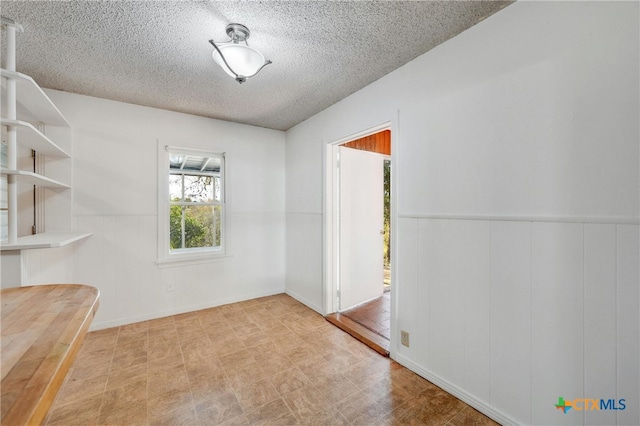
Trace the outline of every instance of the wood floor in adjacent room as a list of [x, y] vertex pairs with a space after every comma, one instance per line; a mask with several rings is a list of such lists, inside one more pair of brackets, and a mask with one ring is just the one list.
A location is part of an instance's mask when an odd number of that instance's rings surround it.
[[472, 424], [491, 425], [495, 423], [469, 406], [391, 360], [380, 355], [326, 321], [323, 317], [286, 295], [277, 295], [200, 311], [90, 333], [87, 338], [46, 420], [49, 425], [145, 425], [149, 424], [194, 425], [296, 425], [383, 425], [414, 424], [453, 425]]
[[385, 291], [380, 297], [351, 309], [340, 313], [370, 330], [384, 338], [390, 341], [390, 291]]

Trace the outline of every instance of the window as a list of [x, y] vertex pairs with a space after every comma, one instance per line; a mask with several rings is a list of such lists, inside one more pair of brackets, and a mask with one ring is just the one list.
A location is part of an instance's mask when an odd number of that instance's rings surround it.
[[216, 253], [223, 253], [224, 229], [224, 154], [210, 153], [177, 148], [165, 147], [164, 180], [161, 189], [165, 202], [161, 202], [159, 208], [165, 211], [160, 216], [163, 223], [161, 229], [164, 234], [159, 240], [164, 245], [160, 257], [166, 260], [188, 258]]

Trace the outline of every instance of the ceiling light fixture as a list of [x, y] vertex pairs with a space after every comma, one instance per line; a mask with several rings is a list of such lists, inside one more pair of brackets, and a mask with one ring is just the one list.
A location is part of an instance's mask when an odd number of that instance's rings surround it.
[[247, 40], [250, 35], [249, 29], [243, 24], [232, 23], [226, 26], [226, 32], [230, 39], [230, 41], [216, 44], [212, 39], [208, 41], [214, 46], [213, 59], [225, 72], [241, 84], [245, 82], [247, 78], [255, 76], [263, 67], [272, 63], [270, 60], [266, 60], [262, 54], [249, 46]]

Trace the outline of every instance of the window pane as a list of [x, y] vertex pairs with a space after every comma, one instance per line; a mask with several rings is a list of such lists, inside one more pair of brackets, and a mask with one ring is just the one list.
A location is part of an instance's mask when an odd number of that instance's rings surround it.
[[214, 200], [217, 202], [222, 202], [222, 181], [220, 177], [215, 177], [214, 180]]
[[184, 190], [185, 192], [184, 197], [185, 201], [192, 202], [209, 202], [213, 201], [213, 195], [214, 191], [213, 178], [212, 176], [202, 176], [186, 175], [184, 178]]
[[220, 172], [222, 160], [220, 157], [215, 157], [196, 155], [192, 155], [170, 154], [169, 160], [170, 162], [170, 169], [176, 170], [206, 172]]
[[220, 245], [219, 216], [219, 206], [185, 206], [185, 248], [208, 247], [215, 247]]
[[222, 249], [223, 212], [224, 208], [224, 156], [216, 154], [199, 153], [195, 151], [185, 150], [185, 152], [175, 149], [168, 153], [169, 165], [169, 202], [167, 207], [169, 211], [169, 252], [177, 251], [181, 258], [189, 252], [202, 253], [201, 249]]
[[169, 158], [170, 164], [170, 168], [173, 169], [180, 169], [185, 159], [185, 155], [175, 154], [170, 154]]
[[182, 176], [180, 175], [169, 175], [169, 196], [170, 201], [180, 201], [182, 198], [182, 182], [181, 184]]
[[182, 211], [183, 207], [178, 205], [171, 205], [170, 208], [170, 249], [173, 250], [182, 248]]
[[217, 205], [213, 207], [214, 211], [213, 212], [214, 216], [213, 229], [214, 247], [221, 247], [222, 243], [221, 237], [222, 233], [221, 234], [222, 214], [222, 205]]
[[213, 157], [209, 157], [206, 162], [202, 171], [211, 172], [220, 172], [221, 168], [221, 158]]

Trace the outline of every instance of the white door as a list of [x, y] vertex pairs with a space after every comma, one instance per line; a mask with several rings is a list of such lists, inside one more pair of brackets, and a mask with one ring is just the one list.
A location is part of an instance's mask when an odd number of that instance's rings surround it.
[[384, 267], [383, 262], [383, 205], [384, 155], [343, 147], [339, 147], [339, 288], [339, 310], [342, 311], [382, 295]]

